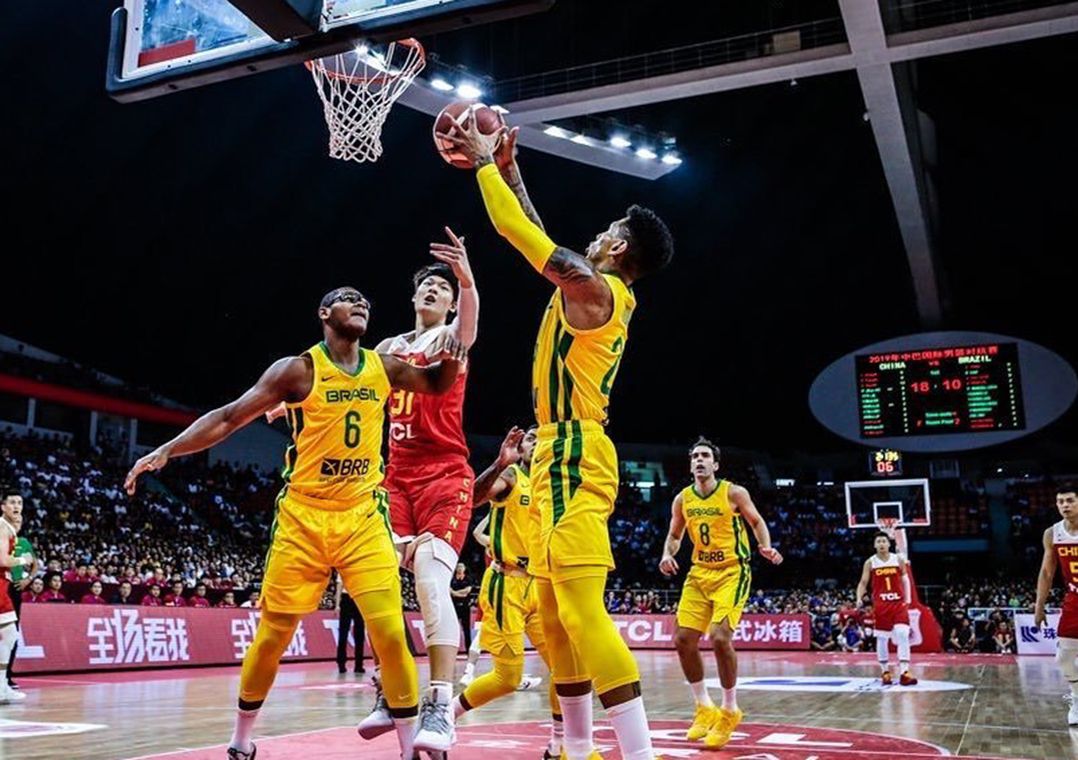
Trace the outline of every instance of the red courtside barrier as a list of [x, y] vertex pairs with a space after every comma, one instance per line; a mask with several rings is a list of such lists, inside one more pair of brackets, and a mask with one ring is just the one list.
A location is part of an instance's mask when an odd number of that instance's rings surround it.
[[[22, 628], [16, 670], [22, 673], [61, 672], [239, 664], [253, 639], [259, 612], [253, 609], [204, 609], [98, 605], [27, 604], [22, 607]], [[808, 650], [809, 646], [809, 615], [745, 615], [734, 634], [738, 649]], [[337, 614], [327, 610], [305, 616], [285, 656], [286, 661], [333, 660], [336, 652]], [[671, 615], [612, 615], [629, 647], [640, 649], [672, 649], [677, 620]], [[425, 654], [419, 613], [404, 614], [416, 653]]]

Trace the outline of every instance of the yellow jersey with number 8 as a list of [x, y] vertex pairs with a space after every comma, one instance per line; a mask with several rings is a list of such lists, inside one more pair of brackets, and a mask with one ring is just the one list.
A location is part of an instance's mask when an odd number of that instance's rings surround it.
[[390, 383], [380, 356], [375, 351], [360, 349], [357, 370], [349, 372], [337, 366], [331, 359], [326, 343], [320, 343], [307, 351], [313, 363], [313, 381], [311, 391], [303, 401], [285, 405], [293, 441], [286, 451], [282, 476], [288, 489], [310, 498], [336, 503], [360, 503], [361, 498], [376, 488], [383, 480], [382, 441], [386, 401], [390, 391]]
[[570, 325], [565, 314], [561, 289], [556, 290], [543, 317], [537, 339], [533, 362], [533, 404], [537, 423], [541, 425], [572, 420], [593, 420], [605, 425], [607, 419], [610, 393], [626, 343], [629, 322], [636, 304], [634, 295], [621, 279], [613, 275], [603, 274], [613, 294], [613, 311], [605, 325], [589, 330], [577, 330]]
[[716, 489], [704, 497], [696, 491], [695, 484], [684, 489], [681, 493], [683, 515], [688, 533], [693, 544], [692, 563], [697, 566], [710, 569], [722, 569], [740, 561], [749, 562], [750, 552], [744, 519], [733, 508], [729, 500], [729, 480], [719, 480]]

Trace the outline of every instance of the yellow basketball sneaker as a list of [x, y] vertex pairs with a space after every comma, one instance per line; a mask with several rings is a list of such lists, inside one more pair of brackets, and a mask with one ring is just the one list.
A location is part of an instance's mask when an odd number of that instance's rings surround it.
[[718, 707], [719, 716], [706, 735], [704, 741], [705, 746], [710, 749], [716, 749], [724, 747], [730, 739], [733, 732], [740, 723], [743, 717], [743, 711], [737, 708], [733, 711]]
[[694, 719], [692, 724], [688, 730], [686, 736], [686, 740], [695, 741], [704, 738], [708, 733], [710, 729], [719, 717], [719, 712], [716, 706], [697, 705], [695, 709]]
[[[603, 760], [602, 755], [598, 751], [593, 749], [586, 760]], [[563, 747], [559, 760], [567, 760], [567, 754]], [[550, 756], [548, 751], [544, 751], [544, 760], [547, 760]]]

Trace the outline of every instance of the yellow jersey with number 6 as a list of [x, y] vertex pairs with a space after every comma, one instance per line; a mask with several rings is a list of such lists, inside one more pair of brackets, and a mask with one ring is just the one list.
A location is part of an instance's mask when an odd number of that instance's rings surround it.
[[721, 569], [739, 562], [749, 562], [750, 552], [744, 519], [733, 508], [729, 500], [730, 481], [719, 480], [716, 488], [706, 497], [697, 492], [694, 484], [681, 491], [682, 513], [686, 523], [686, 529], [693, 544], [692, 563], [697, 566], [709, 569]]
[[361, 498], [375, 489], [383, 480], [382, 441], [386, 401], [390, 391], [390, 383], [380, 356], [375, 351], [360, 349], [357, 370], [349, 372], [337, 366], [331, 359], [326, 343], [320, 343], [307, 351], [313, 363], [313, 384], [308, 396], [302, 402], [285, 405], [293, 441], [285, 453], [285, 465], [282, 475], [288, 490], [310, 498], [335, 503], [360, 503]]
[[572, 420], [593, 420], [606, 425], [610, 393], [625, 347], [629, 323], [636, 304], [634, 294], [619, 277], [603, 273], [613, 295], [613, 311], [606, 324], [590, 330], [578, 330], [570, 325], [564, 312], [563, 295], [559, 288], [555, 291], [542, 320], [536, 344], [533, 362], [533, 403], [537, 423], [541, 425]]

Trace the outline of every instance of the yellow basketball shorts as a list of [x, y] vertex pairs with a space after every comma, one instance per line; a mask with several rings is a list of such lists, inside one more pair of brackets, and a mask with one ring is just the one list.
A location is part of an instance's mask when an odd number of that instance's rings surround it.
[[748, 597], [751, 583], [751, 574], [747, 561], [736, 563], [725, 568], [715, 569], [704, 568], [694, 565], [686, 577], [678, 606], [677, 619], [678, 626], [707, 633], [711, 625], [720, 623], [727, 618], [731, 627], [736, 627], [739, 623], [744, 605]]
[[[359, 502], [337, 503], [314, 499], [294, 492], [286, 487], [277, 498], [276, 516], [271, 531], [271, 545], [266, 559], [262, 590], [263, 609], [290, 614], [306, 614], [317, 609], [333, 568], [339, 572], [349, 594], [355, 599], [367, 592], [399, 589], [398, 558], [390, 537], [387, 497], [383, 490], [377, 489], [361, 497]], [[400, 609], [385, 612], [399, 615]]]
[[540, 426], [531, 471], [533, 496], [538, 506], [541, 524], [538, 544], [529, 560], [529, 571], [538, 576], [557, 580], [605, 573], [614, 567], [607, 524], [618, 492], [618, 459], [614, 445], [598, 422], [588, 420], [561, 422]]
[[494, 569], [484, 575], [479, 597], [479, 602], [483, 615], [480, 641], [482, 648], [496, 656], [510, 656], [523, 658], [525, 632], [535, 648], [542, 647], [545, 641], [539, 613], [538, 597], [533, 577], [507, 575]]

